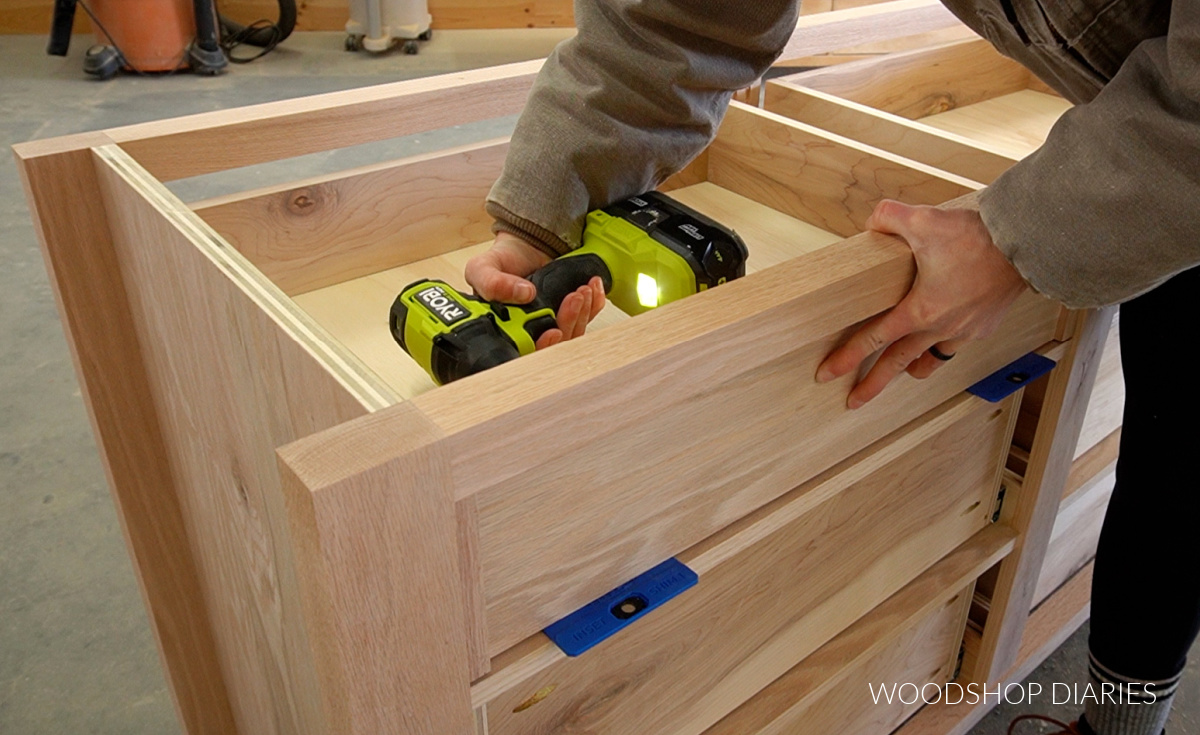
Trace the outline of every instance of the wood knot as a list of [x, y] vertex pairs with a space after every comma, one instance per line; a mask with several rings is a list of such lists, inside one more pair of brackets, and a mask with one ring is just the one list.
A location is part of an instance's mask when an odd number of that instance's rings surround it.
[[294, 190], [289, 193], [287, 201], [287, 208], [290, 213], [301, 216], [311, 214], [316, 208], [320, 201], [320, 196], [316, 191], [308, 188]]
[[949, 94], [941, 94], [931, 97], [927, 105], [925, 116], [937, 114], [951, 110], [957, 107], [954, 97]]

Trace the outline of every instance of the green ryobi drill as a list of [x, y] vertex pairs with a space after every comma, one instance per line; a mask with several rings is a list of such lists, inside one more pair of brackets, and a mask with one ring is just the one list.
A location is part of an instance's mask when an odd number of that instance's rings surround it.
[[598, 275], [611, 302], [626, 313], [635, 315], [744, 275], [748, 250], [737, 233], [660, 193], [652, 192], [629, 198], [588, 214], [581, 247], [547, 264], [529, 277], [538, 291], [534, 302], [522, 305], [499, 304], [461, 293], [443, 281], [424, 279], [409, 285], [397, 296], [390, 310], [390, 329], [397, 342], [441, 385], [533, 352], [538, 337], [556, 325], [555, 313], [565, 297]]

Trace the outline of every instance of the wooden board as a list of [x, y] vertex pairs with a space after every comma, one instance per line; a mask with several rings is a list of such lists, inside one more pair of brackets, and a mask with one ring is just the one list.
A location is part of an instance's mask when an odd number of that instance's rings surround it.
[[1071, 107], [1070, 103], [1060, 97], [1027, 89], [985, 100], [937, 114], [921, 118], [922, 123], [960, 136], [977, 140], [1014, 159], [1020, 159], [1037, 149], [1045, 140], [1052, 126], [1063, 113]]
[[432, 257], [490, 239], [492, 218], [483, 211], [487, 193], [500, 173], [509, 147], [505, 138], [375, 165], [195, 203], [192, 209], [287, 294], [296, 295], [397, 266]]
[[[410, 398], [434, 387], [428, 375], [397, 346], [387, 327], [386, 315], [397, 294], [407, 285], [420, 278], [437, 278], [470, 292], [463, 275], [466, 260], [490, 247], [490, 241], [298, 295], [294, 301], [353, 352], [401, 397]], [[707, 183], [672, 190], [671, 196], [737, 230], [747, 243], [750, 254], [747, 270], [753, 272], [837, 241], [839, 237]], [[610, 303], [589, 327], [589, 331], [595, 331], [629, 318]]]
[[1079, 458], [1122, 426], [1125, 398], [1125, 390], [1121, 359], [1118, 315], [1114, 315], [1112, 326], [1106, 339], [1096, 380], [1075, 451], [1075, 458]]
[[[940, 47], [891, 55], [884, 59], [871, 59], [785, 77], [786, 81], [910, 119], [922, 118], [1029, 88], [1031, 73], [1019, 64], [1002, 56], [985, 41], [979, 39]], [[897, 84], [896, 79], [904, 79], [904, 84]]]
[[309, 633], [298, 618], [287, 616], [299, 594], [274, 455], [276, 446], [368, 413], [391, 402], [387, 390], [361, 371], [308, 320], [165, 189], [114, 146], [96, 149], [96, 170], [138, 338], [143, 350], [149, 386], [159, 417], [189, 545], [196, 567], [235, 723], [241, 733], [293, 730], [322, 719], [309, 646]]
[[1109, 466], [1077, 492], [1063, 500], [1056, 518], [1043, 565], [1035, 590], [1032, 605], [1034, 608], [1083, 567], [1094, 557], [1108, 502], [1115, 484], [1115, 464]]
[[784, 81], [772, 81], [767, 84], [765, 106], [767, 110], [862, 142], [944, 170], [974, 181], [989, 184], [1016, 161], [972, 139], [943, 131], [935, 132], [920, 123], [823, 92]]
[[[1011, 401], [1000, 410], [975, 398], [961, 397], [932, 419], [941, 428], [926, 428], [924, 418], [752, 516], [679, 556], [700, 575], [699, 587], [576, 659], [559, 655], [556, 663], [517, 683], [489, 703], [491, 734], [560, 732], [580, 729], [698, 734], [990, 523], [999, 460], [1007, 443]], [[534, 707], [519, 707], [533, 694], [551, 685], [555, 691]]]

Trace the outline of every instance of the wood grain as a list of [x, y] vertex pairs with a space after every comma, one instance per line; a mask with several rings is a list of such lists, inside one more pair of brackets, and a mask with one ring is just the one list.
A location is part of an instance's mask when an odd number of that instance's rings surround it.
[[912, 204], [939, 204], [977, 189], [981, 185], [780, 116], [733, 102], [710, 150], [709, 177], [711, 182], [845, 238], [861, 232], [875, 204], [883, 198], [894, 198]]
[[779, 55], [780, 60], [810, 56], [875, 42], [908, 36], [960, 25], [959, 21], [937, 0], [894, 0], [870, 5], [801, 15], [795, 31]]
[[[495, 653], [770, 500], [915, 417], [1047, 339], [1057, 318], [1057, 307], [1035, 296], [1020, 302], [998, 337], [939, 372], [939, 381], [920, 381], [890, 391], [865, 411], [849, 412], [843, 407], [847, 381], [821, 387], [811, 381], [812, 372], [846, 327], [874, 313], [873, 298], [898, 299], [910, 275], [879, 270], [860, 259], [883, 242], [869, 234], [793, 259], [717, 289], [417, 397], [414, 401], [445, 431], [454, 448], [456, 487], [461, 496], [478, 494], [491, 652]], [[584, 426], [585, 443], [563, 434], [551, 448], [526, 443], [539, 423]], [[781, 294], [770, 305], [770, 320], [756, 317], [764, 303], [746, 301], [742, 294]], [[780, 438], [806, 433], [814, 425], [823, 430], [799, 447]], [[670, 440], [675, 448], [647, 458], [641, 447]], [[762, 329], [794, 335], [791, 343], [758, 337]], [[674, 377], [667, 384], [645, 378], [669, 367]], [[601, 414], [584, 408], [594, 400], [607, 406]], [[602, 528], [585, 520], [592, 518], [609, 518]], [[508, 414], [506, 404], [525, 407]], [[602, 365], [587, 354], [605, 355]]]
[[279, 449], [278, 456], [297, 561], [296, 573], [315, 666], [316, 689], [290, 689], [293, 696], [310, 698], [324, 706], [321, 727], [305, 727], [312, 733], [439, 733], [472, 735], [476, 730], [470, 702], [467, 615], [464, 611], [450, 468], [436, 429], [408, 404], [400, 405], [408, 421], [382, 425], [368, 417], [348, 431], [311, 435]]
[[[1030, 72], [1016, 62], [1003, 57], [981, 38], [969, 41], [892, 55], [884, 59], [871, 59], [785, 77], [785, 81], [914, 120], [1029, 88]], [[895, 82], [903, 78], [903, 85]]]
[[321, 720], [320, 699], [304, 695], [318, 690], [309, 650], [310, 632], [294, 614], [298, 593], [295, 562], [274, 455], [275, 447], [390, 403], [385, 389], [357, 371], [337, 347], [322, 343], [319, 330], [275, 291], [193, 214], [116, 147], [96, 148], [95, 168], [146, 369], [148, 393], [158, 411], [166, 459], [170, 463], [188, 543], [194, 560], [238, 732], [292, 731]]
[[1119, 319], [1115, 316], [1105, 341], [1095, 385], [1086, 412], [1074, 455], [1077, 460], [1120, 428], [1122, 424], [1125, 399], [1125, 388], [1122, 369], [1119, 328]]
[[169, 691], [185, 733], [230, 733], [235, 723], [218, 655], [217, 644], [181, 505], [180, 488], [168, 459], [167, 440], [152, 394], [149, 367], [138, 336], [130, 295], [115, 252], [104, 203], [95, 193], [101, 188], [89, 146], [112, 143], [103, 133], [89, 133], [53, 148], [18, 146], [17, 162], [92, 428], [152, 631], [158, 645]]
[[295, 295], [441, 254], [490, 239], [492, 218], [482, 208], [488, 191], [501, 172], [508, 149], [507, 140], [490, 141], [239, 194], [193, 204], [193, 209], [285, 293]]
[[330, 93], [109, 129], [105, 132], [157, 179], [167, 181], [230, 169], [520, 113], [541, 64], [538, 60]]
[[[682, 735], [702, 731], [988, 524], [996, 468], [1007, 438], [1009, 404], [1002, 410], [966, 397], [938, 431], [926, 431], [921, 419], [817, 480], [794, 491], [763, 513], [679, 555], [701, 575], [700, 586], [579, 658], [560, 660], [489, 702], [491, 733], [550, 733], [584, 728], [601, 731], [631, 730]], [[534, 707], [514, 712], [532, 693], [554, 684], [553, 693]], [[732, 545], [737, 552], [711, 552]]]
[[[899, 591], [709, 730], [704, 735], [775, 735], [785, 733], [890, 732], [888, 725], [867, 729], [837, 729], [838, 716], [848, 723], [859, 718], [870, 720], [882, 716], [885, 721], [903, 719], [894, 709], [873, 705], [863, 675], [874, 683], [938, 680], [947, 664], [946, 653], [956, 655], [963, 628], [963, 614], [970, 599], [970, 586], [979, 573], [1011, 551], [1015, 534], [1009, 529], [994, 524], [975, 536]], [[923, 648], [931, 642], [915, 631], [924, 626], [923, 620], [938, 619], [948, 622], [954, 617], [953, 633], [942, 628], [941, 635], [953, 640], [928, 662], [934, 664], [910, 671], [904, 651]], [[902, 671], [870, 677], [876, 671], [897, 665]]]
[[1038, 605], [1091, 560], [1095, 555], [1101, 528], [1110, 497], [1115, 484], [1115, 466], [1111, 465], [1105, 471], [1096, 476], [1082, 488], [1062, 501], [1056, 517], [1043, 564], [1033, 596], [1032, 608]]
[[920, 119], [923, 124], [979, 142], [1006, 156], [1018, 160], [1028, 155], [1041, 146], [1055, 122], [1071, 107], [1070, 103], [1060, 97], [1031, 90], [1023, 90], [981, 101]]
[[1084, 323], [1070, 343], [1067, 358], [1050, 374], [1045, 397], [1020, 495], [1014, 503], [1006, 503], [1002, 517], [1021, 533], [1014, 554], [1001, 564], [987, 624], [984, 629], [978, 670], [969, 674], [973, 681], [992, 681], [1000, 679], [1017, 659], [1021, 637], [1053, 526], [1055, 515], [1070, 470], [1071, 460], [1099, 364], [1101, 350], [1111, 322], [1111, 309], [1089, 312]]
[[765, 109], [770, 111], [949, 172], [988, 185], [1016, 161], [969, 138], [952, 133], [932, 131], [922, 124], [819, 91], [807, 89], [785, 81], [767, 82]]

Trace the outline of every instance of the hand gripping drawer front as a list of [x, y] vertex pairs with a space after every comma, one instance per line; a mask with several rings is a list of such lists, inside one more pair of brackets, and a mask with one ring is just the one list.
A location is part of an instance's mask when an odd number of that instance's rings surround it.
[[782, 674], [987, 525], [1010, 430], [1011, 399], [997, 406], [961, 395], [732, 526], [679, 556], [701, 576], [698, 585], [577, 658], [566, 658], [540, 634], [495, 660], [492, 674], [476, 685], [476, 701], [486, 701], [490, 735], [561, 733], [700, 733]]

